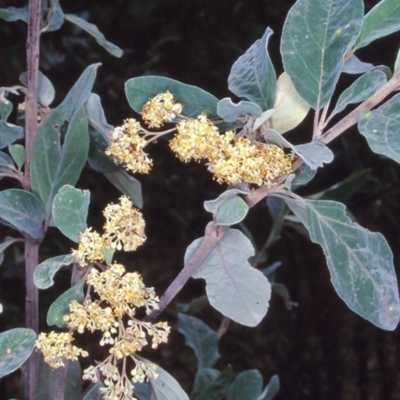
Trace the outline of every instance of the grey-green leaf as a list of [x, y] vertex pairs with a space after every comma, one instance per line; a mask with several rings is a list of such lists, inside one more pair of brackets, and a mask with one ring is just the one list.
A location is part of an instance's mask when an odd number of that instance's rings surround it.
[[213, 366], [220, 356], [218, 349], [218, 344], [219, 340], [217, 332], [211, 329], [211, 328], [198, 318], [179, 313], [178, 316], [178, 329], [185, 337], [185, 343], [194, 350], [197, 360], [197, 364], [198, 370]]
[[317, 169], [312, 169], [306, 164], [302, 164], [295, 172], [295, 177], [292, 181], [291, 183], [293, 186], [297, 186], [304, 185], [311, 181], [314, 177], [316, 175]]
[[378, 108], [371, 111], [363, 115], [358, 122], [358, 128], [361, 134], [365, 136], [371, 149], [376, 153], [384, 155], [400, 163], [400, 142], [399, 138], [400, 126], [400, 94], [397, 94], [388, 101]]
[[262, 391], [262, 386], [263, 380], [262, 376], [258, 370], [254, 369], [245, 371], [237, 375], [236, 379], [230, 384], [227, 396], [227, 400], [257, 399]]
[[[206, 257], [191, 277], [205, 279], [207, 295], [211, 305], [227, 317], [241, 324], [248, 326], [256, 326], [264, 317], [268, 309], [271, 292], [271, 287], [266, 277], [258, 270], [252, 267], [248, 262], [249, 257], [254, 256], [254, 249], [249, 239], [240, 231], [233, 229], [229, 229], [224, 236]], [[188, 248], [185, 255], [186, 264], [203, 240], [201, 238], [194, 241]]]
[[8, 146], [12, 144], [16, 141], [24, 137], [24, 131], [22, 127], [18, 126], [8, 123], [3, 120], [0, 120], [0, 149], [1, 149]]
[[34, 343], [36, 339], [36, 334], [33, 330], [24, 328], [16, 328], [0, 333], [0, 378], [1, 378], [11, 373], [20, 367], [28, 358], [32, 352], [34, 347]]
[[366, 72], [371, 71], [374, 67], [374, 65], [370, 63], [365, 63], [360, 60], [353, 54], [351, 57], [346, 60], [341, 71], [348, 74], [362, 74]]
[[373, 41], [377, 39], [391, 34], [399, 30], [400, 30], [400, 2], [397, 0], [382, 0], [372, 8], [364, 18], [362, 29], [360, 34], [355, 44], [355, 48], [358, 49], [366, 46]]
[[299, 95], [312, 107], [317, 110], [325, 106], [330, 99], [333, 93], [342, 70], [345, 55], [357, 38], [361, 29], [363, 17], [363, 0], [298, 0], [289, 11], [283, 29], [281, 41], [281, 53], [285, 70], [290, 77]]
[[112, 173], [105, 173], [104, 176], [119, 190], [124, 194], [130, 197], [134, 205], [139, 208], [143, 208], [143, 201], [141, 183], [137, 179], [130, 175], [124, 170], [120, 170]]
[[60, 188], [66, 184], [75, 185], [85, 164], [89, 146], [88, 123], [84, 112], [82, 108], [71, 117], [62, 147], [60, 141], [60, 133], [59, 128], [61, 109], [57, 108], [46, 120], [39, 131], [32, 150], [31, 179], [33, 192], [39, 196], [45, 205], [46, 217], [51, 214], [54, 198]]
[[54, 284], [54, 276], [58, 271], [61, 267], [72, 264], [74, 261], [72, 254], [67, 254], [50, 258], [40, 263], [36, 268], [34, 274], [33, 280], [36, 287], [40, 289], [46, 289], [50, 287]]
[[60, 328], [63, 328], [67, 326], [63, 319], [65, 315], [69, 314], [69, 304], [75, 299], [78, 303], [82, 303], [84, 299], [84, 293], [83, 289], [85, 284], [85, 280], [83, 277], [78, 283], [66, 291], [56, 299], [50, 307], [48, 311], [47, 318], [47, 325], [51, 326], [55, 325]]
[[[4, 120], [6, 122], [13, 109], [13, 104], [4, 97], [0, 97], [1, 98], [0, 103], [0, 118]], [[2, 94], [0, 90], [0, 94]]]
[[366, 73], [357, 79], [351, 86], [341, 93], [338, 100], [334, 110], [332, 111], [332, 115], [336, 114], [340, 112], [345, 109], [348, 104], [352, 104], [359, 103], [365, 100], [375, 93], [375, 91], [387, 81], [386, 75], [381, 71], [377, 70], [375, 71], [371, 71]]
[[217, 109], [218, 99], [209, 93], [195, 86], [185, 84], [169, 78], [154, 76], [145, 76], [129, 79], [125, 84], [125, 91], [130, 107], [139, 114], [144, 104], [151, 98], [158, 94], [168, 91], [176, 98], [178, 103], [181, 103], [184, 107], [182, 113], [184, 116], [195, 118], [203, 112], [210, 118], [218, 118]]
[[[40, 104], [47, 107], [53, 102], [55, 95], [55, 91], [54, 87], [49, 79], [43, 73], [39, 71], [38, 84], [38, 100]], [[27, 87], [27, 73], [25, 72], [19, 76], [20, 81]]]
[[3, 172], [12, 173], [14, 168], [15, 168], [14, 163], [10, 156], [9, 155], [5, 153], [0, 151], [0, 172]]
[[9, 22], [13, 22], [19, 20], [21, 20], [27, 23], [28, 21], [28, 6], [24, 6], [26, 7], [18, 8], [12, 7], [4, 8], [0, 9], [0, 18], [1, 18]]
[[49, 2], [50, 7], [45, 10], [42, 9], [42, 11], [46, 11], [45, 20], [44, 22], [46, 27], [42, 28], [42, 32], [50, 32], [58, 30], [62, 25], [64, 21], [64, 14], [60, 6], [59, 1], [60, 0], [53, 0]]
[[8, 222], [17, 229], [29, 234], [36, 239], [42, 238], [44, 234], [43, 223], [45, 216], [43, 206], [39, 199], [32, 193], [19, 189], [10, 189], [0, 192], [0, 212], [1, 218]]
[[[92, 387], [90, 389], [85, 395], [82, 400], [102, 400], [103, 398], [100, 392], [99, 393], [99, 389], [104, 387], [104, 384], [100, 381], [99, 381]], [[138, 397], [138, 395], [136, 389], [136, 383], [135, 385], [135, 396]], [[142, 399], [143, 398], [139, 397], [140, 400], [142, 400]], [[147, 400], [147, 397], [144, 399], [143, 400]]]
[[77, 189], [69, 185], [64, 185], [59, 191], [55, 197], [52, 212], [53, 219], [56, 225], [65, 236], [77, 243], [79, 242], [79, 236], [87, 227], [86, 221], [90, 199], [90, 192], [86, 190], [84, 191]]
[[217, 225], [230, 226], [238, 223], [242, 221], [246, 216], [248, 212], [249, 208], [247, 204], [240, 196], [235, 195], [228, 198], [224, 201], [222, 203], [218, 209], [216, 216], [215, 223]]
[[150, 392], [150, 397], [146, 400], [189, 400], [189, 398], [183, 390], [177, 381], [168, 373], [165, 370], [158, 366], [156, 370], [158, 377], [156, 378], [149, 378]]
[[98, 29], [96, 25], [92, 24], [81, 18], [73, 14], [65, 14], [64, 16], [66, 20], [78, 26], [85, 31], [95, 38], [96, 42], [111, 54], [116, 57], [121, 57], [123, 53], [123, 50], [114, 44], [106, 40], [104, 36]]
[[346, 214], [344, 205], [335, 201], [312, 200], [304, 200], [306, 209], [307, 226], [312, 241], [321, 245], [325, 254], [330, 272], [333, 285], [338, 294], [353, 311], [382, 329], [394, 330], [399, 322], [400, 314], [400, 305], [397, 281], [393, 263], [393, 255], [384, 237], [379, 233], [373, 233], [353, 222]]
[[243, 194], [245, 195], [250, 194], [250, 190], [246, 188], [245, 189], [231, 188], [232, 189], [228, 189], [220, 195], [217, 199], [206, 201], [204, 202], [204, 206], [205, 210], [215, 215], [217, 214], [218, 210], [220, 207], [226, 200], [239, 194]]
[[270, 28], [267, 28], [262, 38], [258, 40], [233, 64], [228, 80], [228, 87], [230, 91], [240, 98], [245, 98], [258, 105], [264, 111], [273, 107], [275, 98], [276, 74], [267, 50], [268, 42], [270, 37], [273, 32]]
[[265, 388], [262, 393], [256, 400], [271, 400], [276, 396], [280, 389], [280, 381], [278, 375], [273, 375], [275, 376], [272, 376], [268, 384]]
[[203, 369], [196, 374], [194, 391], [191, 396], [191, 400], [221, 400], [227, 392], [232, 376], [232, 367], [230, 366], [221, 372], [208, 368]]
[[242, 117], [251, 116], [257, 118], [261, 116], [262, 112], [261, 108], [257, 104], [247, 101], [241, 101], [237, 104], [233, 103], [230, 98], [224, 98], [219, 101], [217, 107], [217, 112], [219, 116], [227, 122], [234, 122], [238, 119]]
[[14, 144], [16, 145], [9, 145], [8, 149], [19, 170], [20, 170], [25, 162], [25, 148], [24, 146], [19, 144]]

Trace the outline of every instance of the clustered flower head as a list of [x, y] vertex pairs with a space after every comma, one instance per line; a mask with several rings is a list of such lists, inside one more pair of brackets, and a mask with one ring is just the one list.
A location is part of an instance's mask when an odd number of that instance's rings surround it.
[[267, 144], [253, 141], [246, 137], [235, 138], [234, 131], [228, 131], [223, 134], [219, 134], [217, 129], [207, 117], [202, 114], [195, 119], [180, 121], [177, 125], [177, 132], [169, 144], [172, 149], [182, 161], [187, 162], [192, 159], [197, 161], [208, 159], [208, 170], [214, 174], [214, 179], [221, 183], [236, 184], [242, 182], [248, 184], [255, 184], [260, 186], [264, 184], [271, 185], [273, 180], [283, 175], [290, 173], [294, 157], [292, 153], [286, 154], [281, 147], [274, 144]]
[[130, 251], [136, 250], [146, 239], [145, 230], [145, 222], [140, 211], [134, 207], [132, 202], [126, 195], [122, 195], [118, 204], [109, 204], [105, 209], [103, 213], [106, 219], [103, 236], [88, 227], [80, 236], [78, 250], [71, 250], [75, 260], [82, 268], [92, 263], [105, 261], [104, 250], [107, 249]]
[[147, 143], [145, 139], [139, 135], [142, 129], [139, 122], [132, 118], [124, 121], [124, 124], [120, 127], [116, 127], [111, 134], [109, 147], [106, 149], [105, 154], [113, 157], [115, 162], [118, 163], [123, 164], [125, 169], [130, 170], [133, 172], [148, 173], [152, 165], [152, 161], [149, 157], [143, 150]]
[[88, 353], [77, 347], [71, 344], [74, 339], [73, 334], [66, 332], [57, 333], [53, 331], [48, 334], [44, 333], [39, 334], [35, 344], [37, 349], [42, 351], [44, 357], [44, 361], [52, 367], [52, 368], [57, 369], [65, 366], [64, 361], [65, 359], [73, 360], [77, 360], [78, 356], [88, 357]]
[[183, 108], [182, 104], [176, 102], [176, 100], [172, 94], [168, 91], [164, 93], [161, 93], [150, 99], [145, 103], [142, 109], [141, 115], [144, 121], [149, 128], [157, 128], [163, 126], [164, 122], [169, 122], [173, 120], [176, 116], [182, 112]]

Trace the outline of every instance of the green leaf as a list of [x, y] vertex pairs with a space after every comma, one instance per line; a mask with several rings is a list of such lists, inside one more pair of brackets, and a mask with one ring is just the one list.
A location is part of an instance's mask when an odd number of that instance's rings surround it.
[[218, 349], [218, 343], [219, 341], [218, 334], [202, 321], [197, 318], [178, 313], [178, 331], [185, 336], [185, 343], [194, 350], [197, 358], [197, 364], [198, 370], [213, 366], [220, 356]]
[[63, 234], [73, 241], [79, 244], [79, 235], [86, 229], [87, 225], [86, 223], [90, 198], [90, 192], [87, 190], [82, 191], [69, 185], [66, 185], [61, 188], [56, 196], [55, 195], [52, 213], [55, 224]]
[[[102, 400], [103, 398], [100, 392], [99, 391], [100, 388], [104, 387], [104, 384], [100, 381], [99, 381], [85, 394], [82, 400]], [[136, 383], [135, 385], [135, 394], [136, 398], [138, 396], [136, 392]], [[147, 400], [147, 396], [146, 398], [143, 400]]]
[[302, 164], [295, 172], [295, 177], [291, 182], [293, 186], [297, 186], [304, 185], [311, 181], [314, 177], [316, 175], [317, 169], [312, 169], [306, 164]]
[[248, 212], [249, 208], [246, 202], [239, 196], [235, 195], [228, 198], [224, 201], [222, 203], [218, 209], [216, 216], [215, 223], [216, 225], [227, 226], [233, 225], [238, 223], [242, 221], [246, 216]]
[[36, 287], [40, 289], [46, 289], [50, 287], [54, 284], [54, 276], [58, 271], [61, 267], [72, 264], [74, 261], [72, 254], [67, 254], [50, 258], [40, 263], [36, 268], [34, 274], [33, 280]]
[[366, 72], [370, 71], [374, 68], [373, 64], [363, 62], [360, 60], [353, 54], [350, 58], [346, 59], [346, 60], [343, 66], [342, 71], [343, 73], [352, 74], [362, 74]]
[[43, 223], [45, 216], [43, 206], [39, 199], [33, 194], [24, 190], [18, 189], [11, 189], [0, 192], [0, 214], [2, 219], [3, 219], [19, 230], [29, 234], [36, 239], [42, 238], [44, 234]]
[[184, 106], [182, 113], [184, 116], [195, 118], [203, 112], [210, 118], [218, 118], [217, 109], [218, 99], [209, 93], [197, 87], [185, 84], [169, 78], [153, 76], [145, 76], [129, 79], [125, 84], [125, 91], [130, 107], [138, 113], [141, 113], [143, 105], [151, 98], [160, 93], [168, 91]]
[[1, 18], [9, 22], [13, 22], [19, 20], [21, 20], [27, 23], [28, 23], [28, 6], [24, 6], [26, 7], [18, 8], [12, 7], [4, 8], [0, 9], [0, 18]]
[[16, 141], [24, 137], [24, 132], [23, 128], [6, 122], [4, 120], [0, 120], [0, 149], [1, 149], [8, 146], [12, 144]]
[[111, 54], [116, 57], [120, 58], [123, 54], [123, 50], [114, 44], [106, 40], [104, 36], [98, 29], [96, 25], [92, 24], [81, 18], [73, 14], [65, 14], [64, 16], [66, 20], [76, 25], [91, 35], [95, 39], [98, 44]]
[[365, 100], [374, 94], [377, 89], [385, 83], [387, 82], [386, 75], [381, 71], [377, 70], [375, 71], [371, 71], [366, 73], [357, 79], [351, 86], [341, 93], [334, 110], [332, 111], [332, 115], [336, 114], [342, 111], [349, 104], [359, 103]]
[[304, 200], [306, 210], [307, 226], [312, 241], [321, 245], [325, 254], [330, 272], [333, 285], [338, 294], [353, 311], [382, 329], [394, 330], [399, 322], [400, 314], [400, 305], [397, 281], [393, 263], [392, 253], [384, 237], [379, 233], [373, 233], [351, 221], [345, 212], [345, 208], [343, 204], [331, 201], [315, 200]]
[[246, 98], [260, 107], [264, 111], [273, 107], [275, 97], [276, 75], [275, 71], [268, 53], [267, 47], [269, 39], [273, 32], [268, 26], [262, 38], [258, 40], [233, 64], [228, 80], [228, 87], [230, 91], [240, 98]]
[[[248, 326], [256, 326], [264, 317], [268, 309], [271, 292], [270, 284], [265, 276], [258, 270], [252, 267], [248, 262], [248, 258], [254, 255], [254, 249], [249, 239], [240, 231], [230, 228], [218, 243], [205, 258], [192, 276], [196, 279], [201, 278], [206, 280], [206, 292], [211, 305], [227, 317], [241, 324]], [[194, 241], [188, 248], [185, 255], [185, 264], [189, 261], [203, 239], [201, 238]]]
[[[55, 97], [55, 91], [54, 87], [51, 82], [44, 74], [39, 71], [38, 84], [38, 100], [41, 105], [48, 107], [52, 103]], [[25, 72], [20, 75], [19, 80], [27, 87], [27, 73]]]
[[194, 391], [191, 396], [191, 400], [220, 400], [224, 397], [227, 392], [232, 376], [232, 370], [231, 366], [230, 366], [220, 373], [219, 371], [210, 368], [206, 368], [199, 371], [195, 378]]
[[227, 397], [228, 400], [257, 399], [262, 391], [262, 386], [263, 380], [262, 376], [258, 370], [254, 369], [245, 371], [237, 375], [236, 379], [230, 384]]
[[61, 187], [68, 184], [75, 185], [85, 164], [89, 146], [88, 124], [85, 114], [82, 108], [73, 116], [68, 126], [63, 145], [61, 147], [59, 125], [61, 109], [57, 108], [46, 120], [39, 131], [33, 146], [32, 154], [31, 175], [32, 191], [40, 197], [45, 205], [46, 217], [51, 214], [54, 198]]
[[[6, 122], [13, 109], [13, 104], [9, 101], [7, 99], [3, 98], [4, 99], [0, 100], [0, 117]], [[1, 95], [1, 91], [0, 93]]]
[[1, 378], [11, 373], [19, 368], [30, 356], [33, 350], [36, 338], [36, 334], [33, 330], [24, 328], [16, 328], [0, 333], [0, 378]]
[[234, 122], [241, 117], [245, 117], [249, 115], [257, 118], [261, 116], [262, 112], [261, 108], [257, 104], [247, 101], [241, 101], [237, 104], [233, 103], [230, 98], [224, 98], [218, 102], [217, 107], [217, 112], [219, 116], [227, 122]]
[[342, 70], [345, 55], [358, 36], [361, 29], [363, 14], [363, 0], [298, 0], [290, 10], [287, 16], [283, 29], [281, 41], [281, 52], [284, 68], [290, 77], [299, 95], [312, 107], [317, 110], [325, 106], [331, 98]]
[[42, 30], [42, 32], [49, 32], [58, 30], [62, 25], [64, 21], [64, 14], [59, 4], [59, 0], [50, 0], [50, 8], [46, 6], [46, 9], [42, 9], [42, 12], [45, 12], [44, 24], [45, 26]]
[[[175, 379], [163, 369], [160, 367], [158, 365], [156, 371], [159, 377], [155, 378], [149, 378], [150, 392], [151, 394], [148, 400], [189, 400], [189, 398]], [[149, 363], [146, 359], [145, 362]]]
[[9, 145], [8, 149], [13, 159], [17, 165], [19, 170], [20, 170], [25, 162], [25, 150], [24, 146], [19, 144], [14, 144], [16, 145]]
[[272, 400], [280, 390], [280, 381], [278, 375], [273, 375], [275, 376], [272, 376], [268, 384], [261, 395], [256, 399], [258, 400]]
[[372, 8], [364, 18], [361, 32], [355, 44], [355, 48], [358, 49], [366, 46], [373, 41], [377, 39], [391, 34], [399, 30], [400, 30], [400, 4], [398, 0], [382, 0]]
[[397, 94], [380, 107], [365, 114], [361, 117], [358, 123], [358, 128], [361, 134], [365, 136], [371, 149], [376, 153], [384, 155], [399, 163], [400, 163], [400, 142], [399, 138], [400, 126], [400, 94]]
[[62, 110], [62, 115], [60, 119], [59, 123], [60, 127], [64, 121], [71, 121], [72, 117], [78, 112], [85, 103], [89, 96], [93, 86], [96, 76], [97, 68], [102, 64], [98, 63], [97, 64], [93, 64], [87, 67], [62, 102], [57, 108]]
[[298, 156], [302, 158], [306, 165], [313, 170], [323, 166], [323, 164], [331, 162], [334, 158], [332, 151], [325, 145], [315, 140], [309, 143], [298, 145], [293, 145], [289, 142], [281, 135], [273, 129], [265, 129], [264, 137], [267, 143], [273, 143], [292, 149]]
[[217, 199], [206, 201], [204, 202], [204, 206], [205, 210], [215, 215], [217, 215], [219, 209], [224, 202], [231, 197], [233, 197], [237, 195], [238, 194], [242, 194], [246, 195], [250, 194], [250, 190], [247, 188], [243, 189], [233, 188], [232, 189], [228, 189], [220, 195]]
[[82, 303], [84, 299], [84, 293], [83, 289], [85, 284], [85, 280], [83, 277], [78, 283], [66, 291], [56, 299], [50, 307], [48, 311], [47, 318], [47, 325], [51, 326], [55, 325], [60, 328], [63, 328], [67, 326], [63, 319], [64, 315], [70, 314], [69, 305], [75, 299], [78, 303]]
[[111, 174], [124, 169], [121, 166], [116, 164], [111, 156], [106, 156], [105, 151], [108, 146], [102, 135], [97, 131], [90, 127], [89, 131], [89, 135], [90, 141], [88, 157], [88, 165], [96, 171], [103, 174]]
[[[58, 373], [62, 372], [59, 370], [55, 370], [45, 363], [43, 357], [40, 357], [39, 370], [39, 376], [37, 390], [37, 399], [44, 400], [53, 400], [56, 398], [55, 394], [56, 386], [55, 388], [57, 372]], [[66, 381], [64, 395], [64, 399], [69, 400], [79, 400], [82, 388], [81, 369], [79, 361], [75, 361], [67, 360], [66, 370]]]
[[13, 173], [14, 163], [10, 156], [9, 155], [5, 153], [0, 151], [0, 172]]
[[123, 170], [120, 170], [113, 173], [105, 173], [104, 176], [119, 190], [124, 194], [128, 195], [135, 206], [139, 208], [143, 208], [143, 203], [142, 190], [140, 182], [132, 176], [127, 173]]

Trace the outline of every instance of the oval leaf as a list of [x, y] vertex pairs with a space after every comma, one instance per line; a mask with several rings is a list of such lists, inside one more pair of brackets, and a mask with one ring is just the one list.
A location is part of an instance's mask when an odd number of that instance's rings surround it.
[[[55, 91], [54, 87], [51, 82], [44, 74], [39, 71], [38, 82], [38, 99], [39, 103], [46, 107], [50, 105], [53, 101], [55, 96]], [[27, 73], [25, 72], [19, 76], [19, 80], [27, 87]]]
[[229, 189], [222, 193], [217, 199], [206, 201], [204, 202], [204, 206], [205, 210], [215, 215], [217, 214], [218, 210], [222, 203], [226, 201], [229, 198], [234, 196], [238, 194], [242, 194], [246, 195], [250, 194], [250, 190], [246, 188], [246, 190], [243, 190], [235, 188], [233, 189]]
[[217, 112], [219, 116], [223, 119], [228, 122], [234, 122], [241, 117], [249, 115], [257, 118], [261, 116], [262, 112], [261, 108], [257, 104], [247, 101], [242, 101], [237, 104], [233, 103], [230, 98], [224, 98], [218, 102], [217, 108]]
[[132, 78], [125, 83], [125, 91], [130, 107], [139, 114], [144, 104], [151, 98], [160, 93], [168, 91], [184, 106], [182, 113], [185, 116], [194, 118], [204, 112], [210, 118], [218, 118], [217, 109], [218, 99], [209, 93], [197, 87], [185, 84], [169, 78], [153, 76], [142, 76], [144, 77]]
[[8, 222], [17, 229], [29, 234], [36, 239], [42, 238], [44, 234], [43, 223], [45, 216], [43, 206], [39, 199], [33, 194], [24, 190], [18, 189], [11, 189], [0, 192], [0, 212], [1, 218]]
[[16, 145], [9, 145], [8, 149], [15, 162], [18, 167], [20, 170], [25, 162], [25, 150], [24, 146], [19, 144], [14, 144]]
[[375, 93], [375, 91], [387, 81], [386, 75], [381, 71], [377, 70], [375, 71], [371, 71], [366, 73], [360, 77], [348, 88], [343, 92], [342, 92], [334, 109], [332, 115], [340, 112], [345, 109], [348, 104], [352, 104], [361, 102], [365, 100]]
[[178, 315], [178, 329], [185, 337], [185, 343], [193, 349], [197, 358], [197, 364], [198, 370], [213, 366], [220, 356], [218, 349], [218, 343], [219, 341], [218, 334], [202, 321], [200, 319], [180, 313]]
[[77, 243], [79, 242], [79, 236], [87, 227], [86, 221], [88, 212], [88, 208], [90, 200], [90, 192], [86, 190], [83, 191], [75, 188], [69, 185], [66, 185], [61, 188], [56, 196], [55, 195], [52, 213], [55, 224], [65, 236]]
[[15, 141], [20, 139], [24, 137], [24, 133], [23, 128], [6, 122], [4, 120], [0, 120], [0, 149], [1, 149], [10, 145], [14, 143]]
[[360, 60], [353, 54], [351, 57], [346, 60], [341, 71], [348, 74], [361, 74], [369, 71], [373, 69], [374, 65], [372, 64], [363, 62]]
[[400, 94], [397, 94], [380, 107], [363, 115], [358, 122], [358, 128], [361, 134], [366, 137], [367, 140], [370, 147], [375, 153], [382, 154], [400, 163], [400, 142], [399, 138], [400, 126]]
[[237, 96], [245, 98], [256, 104], [264, 111], [271, 108], [274, 104], [276, 80], [276, 74], [267, 50], [269, 38], [273, 32], [270, 28], [267, 28], [262, 38], [258, 40], [233, 64], [228, 80], [228, 84], [229, 90]]
[[263, 379], [262, 376], [258, 370], [254, 369], [254, 370], [243, 371], [242, 373], [238, 374], [235, 380], [231, 384], [228, 391], [227, 399], [230, 400], [257, 399], [260, 394], [261, 394], [262, 390]]
[[71, 254], [54, 257], [46, 260], [38, 265], [35, 270], [33, 279], [36, 287], [40, 289], [46, 289], [50, 287], [54, 284], [53, 278], [60, 268], [71, 264], [75, 261]]
[[24, 328], [16, 328], [0, 333], [0, 378], [1, 378], [11, 373], [17, 369], [26, 361], [33, 351], [36, 335], [33, 330]]
[[222, 399], [227, 392], [232, 376], [232, 369], [230, 366], [221, 372], [210, 368], [206, 368], [199, 371], [195, 378], [194, 391], [191, 396], [191, 400], [218, 400]]
[[106, 40], [104, 36], [98, 29], [96, 25], [92, 24], [81, 18], [73, 14], [65, 14], [64, 17], [67, 20], [76, 25], [88, 33], [95, 38], [96, 42], [105, 49], [111, 54], [116, 57], [121, 57], [123, 53], [123, 50], [114, 44]]
[[278, 375], [273, 375], [275, 376], [272, 376], [268, 384], [265, 388], [262, 394], [256, 399], [259, 400], [272, 400], [280, 390], [280, 381]]
[[379, 233], [373, 233], [353, 222], [346, 214], [344, 205], [335, 201], [312, 200], [305, 200], [307, 226], [312, 241], [322, 246], [330, 270], [332, 282], [338, 294], [353, 311], [382, 329], [394, 330], [399, 322], [400, 314], [400, 305], [397, 281], [393, 263], [392, 253], [384, 237]]
[[362, 29], [360, 34], [355, 44], [355, 48], [358, 49], [367, 45], [377, 39], [391, 34], [399, 30], [400, 30], [400, 2], [397, 0], [381, 0], [376, 6], [372, 8], [364, 18]]
[[278, 78], [276, 88], [276, 94], [274, 108], [275, 111], [269, 121], [271, 123], [271, 127], [281, 134], [283, 134], [299, 125], [303, 120], [309, 111], [310, 107], [299, 95], [296, 90], [287, 73], [283, 72]]
[[1, 18], [9, 22], [13, 22], [19, 20], [21, 20], [27, 23], [28, 23], [28, 6], [24, 6], [26, 7], [18, 8], [12, 7], [4, 8], [0, 9], [0, 18]]
[[[261, 272], [250, 265], [247, 260], [254, 255], [254, 249], [249, 239], [240, 231], [233, 229], [229, 229], [219, 242], [209, 253], [191, 277], [205, 279], [207, 295], [211, 305], [227, 317], [241, 324], [248, 326], [256, 326], [264, 317], [268, 309], [271, 292], [271, 286], [267, 279]], [[194, 241], [188, 248], [185, 255], [185, 263], [190, 259], [202, 241], [202, 237]]]
[[57, 327], [62, 328], [67, 326], [62, 317], [70, 312], [69, 305], [72, 300], [76, 300], [78, 303], [82, 303], [84, 299], [84, 294], [83, 289], [85, 284], [85, 280], [83, 277], [78, 283], [69, 289], [56, 299], [50, 307], [48, 311], [47, 318], [47, 324], [50, 326], [56, 325]]
[[228, 226], [236, 224], [242, 221], [246, 216], [248, 212], [249, 207], [245, 201], [240, 197], [236, 195], [230, 197], [223, 201], [218, 210], [216, 215], [215, 224], [218, 225]]
[[300, 96], [312, 107], [317, 110], [325, 106], [331, 97], [338, 81], [344, 62], [344, 56], [356, 39], [360, 32], [363, 18], [363, 0], [298, 0], [290, 10], [287, 16], [283, 29], [281, 41], [281, 53], [284, 67]]

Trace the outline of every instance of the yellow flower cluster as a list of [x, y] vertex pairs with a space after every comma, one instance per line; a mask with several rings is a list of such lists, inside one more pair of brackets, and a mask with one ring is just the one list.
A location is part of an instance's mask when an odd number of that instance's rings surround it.
[[110, 141], [110, 146], [106, 149], [105, 154], [113, 157], [115, 162], [118, 163], [124, 164], [125, 169], [130, 170], [133, 172], [148, 173], [152, 165], [152, 161], [143, 150], [147, 143], [145, 139], [139, 135], [141, 128], [140, 123], [131, 118], [124, 121], [124, 124], [120, 127], [116, 127], [111, 134]]
[[73, 334], [65, 332], [57, 333], [53, 331], [48, 334], [44, 333], [39, 334], [35, 344], [36, 348], [42, 351], [45, 362], [55, 369], [65, 366], [63, 360], [67, 359], [72, 360], [77, 360], [78, 355], [84, 357], [89, 356], [87, 352], [75, 346], [71, 345], [71, 343], [74, 339]]
[[182, 104], [176, 102], [176, 100], [172, 94], [168, 91], [164, 93], [161, 93], [150, 99], [145, 103], [142, 109], [141, 115], [143, 119], [149, 128], [157, 128], [163, 126], [164, 122], [169, 122], [173, 120], [177, 115], [181, 113], [183, 108]]
[[120, 199], [120, 204], [109, 204], [104, 210], [103, 214], [106, 219], [106, 222], [104, 226], [105, 233], [103, 236], [106, 246], [119, 250], [124, 249], [124, 251], [133, 251], [145, 241], [146, 237], [144, 232], [145, 224], [144, 220], [140, 211], [133, 207], [133, 204], [127, 196], [122, 196]]
[[120, 197], [120, 204], [109, 204], [105, 209], [103, 213], [106, 219], [104, 227], [105, 231], [102, 236], [88, 227], [80, 236], [79, 245], [77, 250], [71, 250], [75, 260], [82, 267], [95, 262], [104, 262], [105, 259], [103, 249], [113, 249], [129, 251], [135, 250], [146, 240], [146, 236], [144, 232], [145, 226], [145, 222], [140, 211], [133, 207], [133, 203], [126, 195]]
[[265, 185], [271, 185], [274, 179], [291, 172], [294, 154], [285, 154], [282, 148], [276, 145], [252, 141], [248, 138], [235, 138], [234, 132], [230, 131], [219, 134], [217, 129], [205, 115], [201, 115], [196, 119], [181, 121], [177, 124], [177, 132], [169, 144], [172, 149], [182, 161], [187, 162], [192, 159], [197, 161], [208, 159], [208, 170], [214, 174], [214, 179], [221, 183], [236, 184], [242, 182], [248, 184]]

